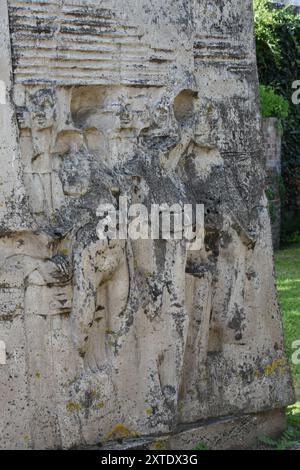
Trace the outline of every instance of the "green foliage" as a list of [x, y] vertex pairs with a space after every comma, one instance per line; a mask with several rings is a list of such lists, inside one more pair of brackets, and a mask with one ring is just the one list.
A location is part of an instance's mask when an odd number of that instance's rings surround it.
[[276, 440], [271, 438], [267, 436], [260, 436], [258, 439], [258, 441], [271, 447], [275, 447], [276, 445]]
[[262, 116], [267, 118], [268, 117], [275, 117], [282, 123], [287, 119], [289, 112], [289, 104], [288, 100], [278, 94], [273, 87], [270, 86], [260, 85], [260, 94], [261, 108]]
[[[288, 118], [283, 121], [282, 157], [283, 163], [283, 173], [286, 189], [285, 205], [283, 209], [283, 227], [285, 227], [285, 214], [288, 208], [293, 209], [295, 198], [295, 188], [292, 183], [296, 166], [300, 166], [300, 105], [292, 104], [291, 97], [294, 91], [291, 86], [295, 80], [300, 80], [300, 15], [296, 13], [294, 9], [289, 7], [277, 8], [267, 0], [254, 0], [254, 16], [256, 37], [257, 59], [260, 84], [271, 88], [279, 95], [285, 98], [290, 104]], [[264, 98], [263, 109], [266, 99]]]
[[288, 407], [286, 411], [286, 414], [288, 426], [293, 427], [294, 431], [297, 433], [297, 437], [300, 437], [300, 402], [296, 402], [295, 404]]
[[[271, 66], [276, 69], [285, 66], [284, 60], [288, 52], [283, 49], [282, 35], [287, 35], [288, 41], [296, 42], [294, 45], [297, 47], [297, 41], [296, 36], [299, 18], [289, 6], [279, 9], [273, 6], [269, 0], [253, 0], [254, 6], [254, 22], [256, 38], [257, 56], [259, 70], [267, 79], [272, 71], [268, 69]], [[268, 84], [268, 80], [262, 82]]]
[[209, 450], [209, 449], [206, 443], [202, 442], [201, 442], [199, 443], [198, 443], [196, 447], [195, 446], [194, 450], [199, 451], [205, 450]]
[[285, 202], [286, 196], [286, 189], [282, 175], [278, 175], [278, 180], [279, 178], [278, 184], [279, 182], [279, 189], [280, 199], [284, 205]]
[[[299, 245], [280, 250], [275, 254], [276, 276], [278, 294], [282, 315], [285, 333], [285, 344], [287, 353], [289, 358], [295, 385], [297, 399], [300, 400], [300, 365], [292, 364], [291, 359], [293, 352], [292, 345], [294, 341], [300, 339], [300, 324], [299, 320], [300, 314], [300, 243]], [[294, 405], [287, 407], [286, 411], [287, 423], [287, 428], [278, 439], [273, 439], [267, 436], [261, 436], [258, 441], [274, 450], [285, 450], [299, 443], [300, 435], [300, 402], [298, 401]]]
[[300, 230], [299, 232], [300, 224], [300, 214], [296, 214], [290, 213], [292, 214], [285, 214], [284, 219], [282, 224], [281, 235], [281, 245], [284, 246], [288, 246], [296, 243], [300, 243]]
[[273, 203], [275, 196], [274, 191], [270, 185], [269, 187], [267, 187], [265, 191], [267, 199], [268, 199], [268, 207], [270, 218], [272, 223], [275, 222], [276, 216], [276, 212], [274, 202]]
[[277, 9], [269, 8], [269, 0], [254, 0], [254, 21], [256, 36], [256, 43], [259, 62], [260, 67], [267, 67], [269, 61], [275, 61], [278, 65], [281, 60], [281, 54], [279, 40], [274, 31], [279, 22]]
[[298, 437], [294, 429], [295, 428], [289, 427], [287, 430], [283, 432], [282, 436], [278, 439], [273, 439], [266, 436], [258, 437], [260, 438], [258, 440], [262, 443], [267, 445], [275, 450], [286, 450], [295, 445], [298, 444], [298, 440], [294, 440]]
[[293, 405], [288, 407], [286, 410], [287, 424], [287, 428], [278, 439], [273, 439], [267, 436], [263, 436], [258, 438], [259, 442], [263, 443], [273, 449], [278, 450], [286, 450], [295, 445], [299, 444], [300, 432], [300, 402], [298, 402]]
[[274, 191], [272, 187], [268, 187], [265, 192], [266, 192], [266, 194], [268, 201], [273, 201], [275, 197]]
[[[281, 309], [283, 323], [285, 335], [285, 345], [293, 376], [296, 392], [297, 400], [300, 400], [300, 364], [293, 364], [291, 360], [292, 356], [295, 351], [292, 346], [294, 342], [300, 339], [300, 251], [300, 244], [277, 251], [275, 255], [275, 262], [276, 278], [278, 297]], [[298, 412], [300, 415], [300, 407]]]

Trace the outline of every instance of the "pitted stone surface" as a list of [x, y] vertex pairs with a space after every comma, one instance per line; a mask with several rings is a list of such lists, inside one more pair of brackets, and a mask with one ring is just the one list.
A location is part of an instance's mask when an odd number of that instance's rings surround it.
[[[0, 150], [2, 163], [0, 195], [0, 340], [6, 344], [6, 364], [0, 365], [0, 448], [68, 448], [171, 435], [170, 446], [176, 449], [176, 438], [183, 426], [229, 415], [240, 416], [282, 408], [293, 400], [291, 379], [283, 347], [282, 329], [274, 284], [270, 224], [264, 190], [264, 164], [259, 133], [260, 129], [251, 0], [174, 0], [2, 1], [0, 35], [4, 48], [0, 60], [0, 76], [7, 82], [8, 102], [1, 110]], [[118, 209], [118, 196], [127, 196], [130, 203], [157, 204], [189, 203], [205, 205], [205, 247], [192, 252], [184, 240], [99, 240], [96, 233], [98, 204], [111, 203]], [[185, 449], [194, 444], [183, 436]]]

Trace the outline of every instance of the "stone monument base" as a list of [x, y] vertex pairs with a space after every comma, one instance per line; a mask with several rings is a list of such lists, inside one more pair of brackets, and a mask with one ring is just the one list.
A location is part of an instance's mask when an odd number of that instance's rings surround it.
[[286, 423], [284, 411], [281, 409], [258, 413], [236, 416], [227, 416], [215, 419], [202, 421], [182, 426], [178, 428], [177, 432], [172, 435], [166, 435], [144, 438], [129, 439], [122, 442], [112, 442], [100, 448], [102, 450], [193, 450], [200, 443], [205, 443], [210, 450], [249, 449], [255, 445], [258, 437], [265, 436], [275, 438], [279, 436], [285, 428]]

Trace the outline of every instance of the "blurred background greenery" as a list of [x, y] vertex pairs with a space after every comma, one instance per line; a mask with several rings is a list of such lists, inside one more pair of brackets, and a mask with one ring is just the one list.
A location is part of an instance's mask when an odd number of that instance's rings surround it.
[[292, 7], [283, 7], [266, 0], [254, 0], [254, 15], [258, 70], [260, 83], [261, 109], [263, 117], [277, 117], [282, 131], [282, 185], [284, 189], [282, 193], [282, 223], [281, 244], [285, 245], [296, 242], [300, 242], [300, 105], [292, 104], [292, 95], [295, 91], [292, 87], [293, 82], [300, 79], [300, 18], [299, 9]]

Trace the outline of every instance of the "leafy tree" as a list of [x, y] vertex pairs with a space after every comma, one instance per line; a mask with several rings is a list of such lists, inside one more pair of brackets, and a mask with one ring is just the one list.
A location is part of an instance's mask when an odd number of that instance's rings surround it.
[[[256, 39], [258, 71], [261, 84], [272, 88], [276, 94], [285, 98], [290, 104], [288, 118], [284, 120], [283, 125], [282, 158], [284, 183], [286, 187], [285, 210], [283, 215], [296, 209], [295, 204], [297, 187], [294, 176], [300, 165], [300, 105], [292, 104], [291, 97], [294, 91], [291, 86], [295, 80], [300, 80], [300, 16], [293, 7], [278, 8], [266, 0], [254, 0], [254, 16]], [[266, 103], [266, 93], [263, 93], [263, 99], [262, 108]], [[283, 228], [286, 229], [283, 219]]]
[[270, 86], [260, 85], [260, 96], [261, 108], [262, 116], [266, 118], [269, 117], [275, 117], [279, 120], [281, 127], [288, 117], [289, 113], [289, 103], [287, 99], [277, 93], [274, 88]]

